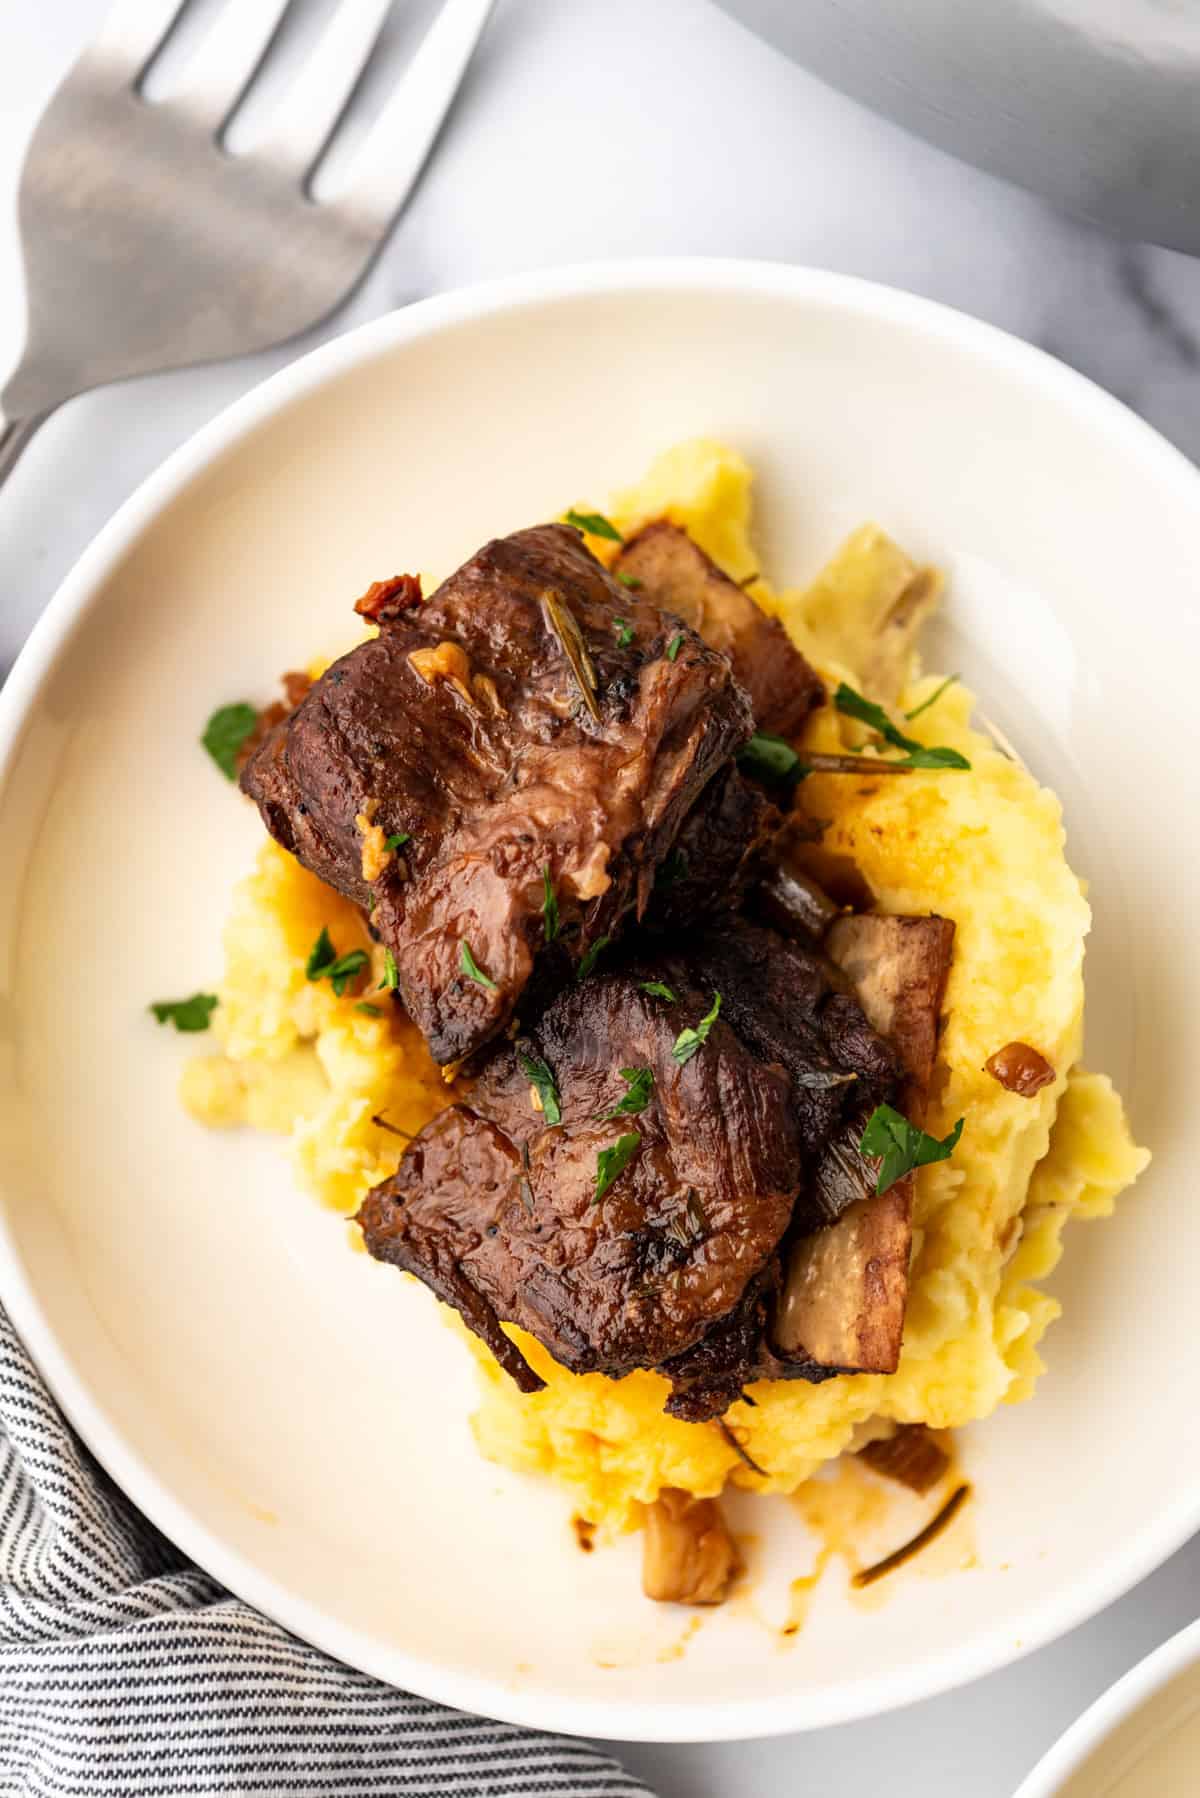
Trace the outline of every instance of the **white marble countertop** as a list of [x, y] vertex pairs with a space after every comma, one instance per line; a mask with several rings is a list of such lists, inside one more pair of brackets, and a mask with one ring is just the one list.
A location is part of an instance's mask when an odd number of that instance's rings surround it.
[[[910, 139], [779, 59], [703, 0], [504, 0], [434, 161], [381, 261], [353, 302], [327, 330], [270, 355], [124, 385], [75, 401], [42, 430], [0, 498], [0, 675], [67, 569], [106, 518], [171, 448], [265, 374], [325, 335], [423, 294], [502, 272], [565, 261], [631, 254], [715, 253], [792, 260], [854, 272], [936, 297], [1035, 341], [1114, 391], [1194, 456], [1200, 456], [1200, 263], [1161, 250], [1111, 242], [1009, 188]], [[1058, 1644], [962, 1692], [871, 1722], [777, 1741], [707, 1747], [629, 1747], [625, 1759], [667, 1798], [730, 1798], [801, 1789], [847, 1798], [883, 1776], [896, 1798], [1007, 1798], [1041, 1752], [1103, 1687], [1200, 1610], [1200, 1537], [1131, 1595]], [[37, 6], [7, 0], [0, 80], [0, 370], [11, 360], [20, 328], [19, 264], [10, 216], [22, 148], [44, 99], [103, 11], [104, 0], [55, 0]], [[426, 0], [397, 0], [403, 26], [430, 12]]]

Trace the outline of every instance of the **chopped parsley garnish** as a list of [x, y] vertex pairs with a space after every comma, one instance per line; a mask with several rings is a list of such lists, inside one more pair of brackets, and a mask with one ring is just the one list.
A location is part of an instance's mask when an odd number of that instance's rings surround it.
[[616, 616], [613, 622], [618, 647], [624, 648], [634, 641], [635, 632], [623, 617]]
[[626, 1083], [627, 1091], [612, 1110], [604, 1114], [599, 1121], [609, 1121], [622, 1115], [635, 1115], [643, 1111], [649, 1102], [654, 1083], [654, 1075], [649, 1067], [637, 1068], [623, 1068], [619, 1070], [621, 1079]]
[[550, 866], [548, 862], [543, 868], [543, 881], [544, 895], [542, 909], [544, 924], [544, 941], [548, 944], [555, 940], [559, 931], [559, 917], [558, 904], [551, 877]]
[[957, 683], [962, 677], [957, 674], [952, 674], [945, 679], [927, 699], [905, 714], [906, 720], [911, 721], [915, 719], [935, 704], [949, 687]]
[[411, 840], [410, 833], [401, 831], [390, 835], [385, 839], [384, 848], [386, 852], [393, 852]]
[[619, 1137], [615, 1143], [597, 1154], [596, 1188], [593, 1203], [598, 1202], [619, 1177], [639, 1150], [642, 1139], [639, 1133], [632, 1132]]
[[221, 707], [211, 715], [202, 735], [201, 743], [227, 778], [232, 781], [237, 775], [236, 757], [239, 751], [256, 726], [258, 719], [258, 709], [245, 702], [238, 702]]
[[379, 984], [376, 990], [394, 991], [398, 989], [398, 966], [393, 952], [389, 947], [385, 952], [384, 964], [385, 968], [383, 980]]
[[562, 1117], [560, 1096], [553, 1072], [542, 1058], [523, 1052], [518, 1052], [518, 1061], [522, 1071], [537, 1093], [543, 1117], [549, 1126], [555, 1126], [561, 1123]]
[[900, 761], [892, 762], [893, 768], [970, 768], [971, 764], [966, 757], [955, 750], [949, 750], [944, 746], [933, 751], [922, 747], [907, 755], [901, 755]]
[[796, 785], [809, 771], [795, 750], [782, 738], [764, 733], [756, 733], [738, 754], [738, 762], [752, 777], [768, 783]]
[[343, 996], [349, 983], [359, 975], [368, 962], [368, 956], [365, 950], [355, 949], [338, 958], [327, 971], [334, 993], [339, 997]]
[[719, 1013], [721, 1005], [721, 994], [716, 992], [710, 1009], [695, 1028], [686, 1028], [678, 1035], [672, 1050], [673, 1059], [681, 1066], [685, 1065], [698, 1051], [704, 1044]]
[[640, 578], [623, 571], [617, 571], [616, 578], [626, 587], [631, 590], [640, 590], [644, 583]]
[[600, 955], [609, 944], [611, 939], [608, 935], [600, 938], [586, 951], [579, 964], [577, 971], [577, 979], [581, 981], [591, 974]]
[[306, 963], [306, 977], [310, 982], [329, 977], [334, 993], [339, 997], [343, 996], [348, 985], [368, 963], [368, 955], [362, 948], [354, 949], [339, 957], [326, 930], [323, 926]]
[[359, 1001], [354, 1009], [366, 1015], [376, 1019], [380, 1018], [383, 1014], [380, 1007], [372, 1003], [364, 1001]]
[[216, 995], [197, 993], [186, 999], [154, 1002], [148, 1007], [160, 1025], [170, 1022], [179, 1032], [190, 1033], [203, 1032], [209, 1028], [212, 1014], [219, 1002]]
[[970, 769], [970, 762], [955, 750], [945, 747], [927, 747], [901, 731], [881, 706], [869, 700], [843, 681], [834, 694], [834, 704], [838, 711], [867, 725], [892, 746], [907, 752], [903, 765], [918, 769]]
[[859, 1144], [860, 1151], [864, 1156], [881, 1159], [875, 1192], [881, 1195], [915, 1168], [950, 1158], [962, 1134], [964, 1120], [960, 1118], [950, 1133], [943, 1140], [930, 1136], [886, 1103], [876, 1108], [868, 1121]]
[[329, 936], [327, 928], [323, 926], [306, 962], [306, 976], [309, 981], [314, 981], [324, 976], [337, 959], [337, 953]]
[[640, 989], [649, 995], [660, 997], [672, 1003], [676, 1002], [677, 996], [669, 986], [660, 981], [648, 981], [640, 983]]
[[460, 945], [460, 969], [471, 981], [491, 991], [498, 990], [496, 984], [477, 964], [468, 943], [464, 939]]
[[936, 770], [940, 769], [969, 770], [972, 764], [959, 752], [947, 746], [927, 747], [922, 746], [892, 763], [893, 766], [918, 770]]
[[604, 515], [596, 513], [583, 513], [571, 508], [565, 515], [565, 521], [577, 529], [593, 536], [615, 542], [619, 544], [624, 542], [623, 536]]
[[668, 643], [666, 649], [666, 655], [669, 662], [674, 662], [684, 639], [682, 632], [677, 632]]

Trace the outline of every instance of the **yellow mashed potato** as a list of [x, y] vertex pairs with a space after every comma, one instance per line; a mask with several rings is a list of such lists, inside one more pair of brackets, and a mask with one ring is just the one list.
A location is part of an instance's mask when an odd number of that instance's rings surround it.
[[[952, 1159], [919, 1171], [913, 1255], [902, 1358], [896, 1374], [847, 1376], [819, 1384], [761, 1382], [726, 1418], [764, 1477], [752, 1473], [716, 1426], [671, 1420], [661, 1412], [668, 1383], [649, 1371], [618, 1381], [568, 1373], [522, 1332], [512, 1332], [547, 1388], [523, 1397], [473, 1337], [484, 1397], [474, 1427], [489, 1458], [566, 1483], [579, 1513], [611, 1530], [627, 1526], [664, 1485], [712, 1496], [728, 1481], [759, 1490], [790, 1491], [865, 1433], [905, 1421], [952, 1429], [1030, 1396], [1043, 1365], [1036, 1346], [1060, 1307], [1036, 1285], [1054, 1269], [1069, 1218], [1103, 1216], [1149, 1158], [1132, 1140], [1119, 1099], [1106, 1078], [1080, 1070], [1087, 902], [1065, 858], [1060, 805], [1024, 768], [971, 725], [972, 695], [953, 683], [907, 729], [922, 741], [961, 749], [971, 770], [894, 779], [864, 777], [812, 776], [803, 787], [808, 810], [829, 823], [823, 847], [854, 859], [887, 912], [943, 914], [956, 922], [955, 952], [927, 1128], [940, 1137], [962, 1116], [966, 1127]], [[384, 971], [355, 911], [270, 843], [239, 893], [225, 935], [226, 967], [215, 1024], [222, 1052], [195, 1060], [184, 1075], [183, 1099], [195, 1116], [212, 1125], [246, 1124], [287, 1134], [301, 1181], [324, 1202], [349, 1214], [370, 1185], [394, 1171], [403, 1143], [385, 1124], [414, 1132], [448, 1100], [449, 1089], [408, 1022], [362, 1009]], [[825, 674], [863, 680], [883, 612], [914, 578], [933, 599], [937, 577], [915, 569], [880, 530], [864, 526], [807, 590], [774, 592], [760, 575], [749, 588]], [[608, 514], [627, 533], [652, 516], [670, 515], [737, 579], [760, 573], [751, 537], [751, 470], [722, 445], [699, 440], [665, 453], [639, 485], [614, 497]], [[1013, 1039], [1033, 1045], [1059, 1073], [1034, 1099], [1012, 1096], [983, 1070], [988, 1056]], [[339, 953], [360, 945], [372, 954], [372, 972], [342, 997], [305, 977], [305, 961], [323, 925]], [[805, 737], [810, 747], [844, 748], [854, 727], [824, 707]], [[937, 692], [940, 679], [908, 667], [899, 706], [910, 711]]]

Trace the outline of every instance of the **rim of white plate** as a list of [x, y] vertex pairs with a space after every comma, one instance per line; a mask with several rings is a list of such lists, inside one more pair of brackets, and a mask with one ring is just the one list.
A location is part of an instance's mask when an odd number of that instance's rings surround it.
[[[0, 1297], [53, 1395], [79, 1435], [119, 1486], [172, 1541], [233, 1592], [320, 1650], [385, 1681], [447, 1705], [520, 1725], [594, 1737], [661, 1742], [735, 1740], [797, 1732], [877, 1715], [954, 1689], [1014, 1662], [1090, 1618], [1158, 1567], [1200, 1527], [1200, 1474], [1136, 1535], [1115, 1544], [1105, 1563], [1045, 1599], [1024, 1620], [1019, 1640], [1010, 1624], [984, 1632], [964, 1647], [824, 1692], [721, 1703], [652, 1700], [642, 1704], [514, 1691], [489, 1678], [434, 1665], [330, 1617], [230, 1548], [175, 1496], [124, 1439], [68, 1362], [22, 1266], [6, 1212], [0, 1205]], [[1156, 482], [1176, 488], [1184, 502], [1200, 506], [1200, 470], [1124, 404], [1042, 350], [950, 307], [862, 278], [783, 263], [715, 258], [648, 258], [569, 265], [494, 279], [426, 299], [358, 327], [308, 352], [234, 402], [172, 453], [126, 500], [78, 560], [40, 617], [0, 692], [0, 794], [42, 685], [107, 578], [133, 541], [191, 480], [283, 406], [402, 343], [432, 337], [471, 321], [563, 300], [669, 292], [736, 293], [815, 302], [920, 332], [1036, 387], [1150, 466]]]
[[1200, 1660], [1200, 1620], [1195, 1621], [1160, 1645], [1106, 1690], [1084, 1712], [1045, 1755], [1018, 1788], [1014, 1798], [1056, 1798], [1067, 1779], [1082, 1768], [1099, 1747], [1176, 1677]]

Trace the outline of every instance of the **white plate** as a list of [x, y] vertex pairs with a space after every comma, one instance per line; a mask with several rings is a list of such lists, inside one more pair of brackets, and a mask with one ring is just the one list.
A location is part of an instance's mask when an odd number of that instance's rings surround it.
[[1144, 1659], [1098, 1698], [1038, 1764], [1017, 1791], [1014, 1798], [1130, 1798], [1135, 1790], [1141, 1798], [1193, 1798], [1200, 1784], [1200, 1745], [1197, 1741], [1200, 1706], [1200, 1624], [1189, 1625]]
[[[1193, 1394], [1200, 1377], [1196, 1305], [1200, 934], [1194, 927], [1200, 479], [1184, 460], [1113, 400], [1040, 353], [934, 305], [840, 277], [763, 264], [608, 265], [533, 276], [431, 301], [363, 328], [287, 369], [203, 431], [127, 504], [65, 583], [0, 698], [0, 1182], [0, 1294], [70, 1416], [111, 1472], [168, 1534], [238, 1592], [335, 1656], [468, 1710], [600, 1736], [704, 1739], [789, 1731], [867, 1715], [985, 1673], [1081, 1621], [1162, 1560], [1200, 1523]], [[280, 669], [350, 636], [349, 601], [374, 577], [408, 565], [447, 570], [486, 538], [627, 482], [663, 446], [700, 431], [738, 444], [760, 469], [763, 555], [777, 577], [803, 579], [851, 522], [871, 515], [955, 576], [935, 664], [965, 670], [992, 716], [1065, 796], [1075, 862], [1094, 884], [1089, 1056], [1120, 1080], [1156, 1164], [1113, 1222], [1071, 1230], [1042, 1393], [970, 1436], [977, 1566], [951, 1578], [900, 1577], [882, 1608], [863, 1616], [828, 1578], [803, 1633], [788, 1644], [744, 1606], [712, 1615], [676, 1659], [682, 1619], [639, 1598], [636, 1542], [580, 1556], [558, 1491], [479, 1460], [466, 1427], [474, 1391], [467, 1357], [423, 1293], [345, 1249], [343, 1227], [298, 1191], [274, 1141], [205, 1133], [180, 1113], [174, 1086], [191, 1043], [155, 1030], [145, 1002], [213, 981], [231, 885], [252, 861], [261, 829], [195, 745], [215, 703], [269, 691]], [[763, 1543], [758, 1605], [766, 1616], [811, 1554], [787, 1504], [746, 1500]]]

